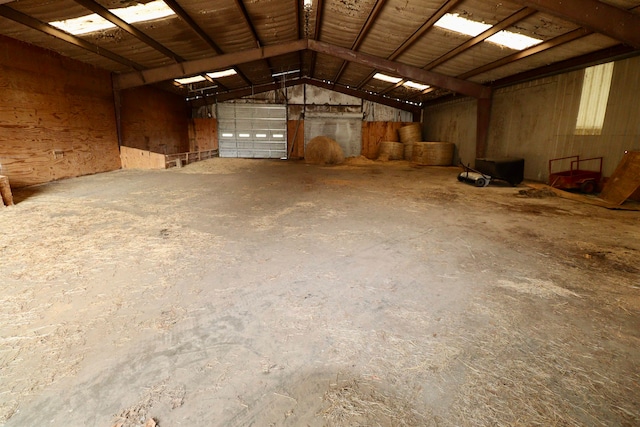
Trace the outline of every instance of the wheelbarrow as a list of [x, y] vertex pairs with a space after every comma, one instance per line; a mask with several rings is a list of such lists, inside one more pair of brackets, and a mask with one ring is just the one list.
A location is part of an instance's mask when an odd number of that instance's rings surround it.
[[[552, 187], [565, 190], [577, 190], [588, 194], [593, 193], [597, 189], [602, 177], [602, 169], [603, 157], [598, 157], [582, 159], [577, 155], [567, 157], [557, 158], [549, 160], [549, 185]], [[564, 160], [570, 161], [570, 169], [558, 172], [552, 172], [553, 166]], [[591, 164], [598, 162], [598, 170], [590, 170], [581, 168], [585, 162], [591, 162]]]

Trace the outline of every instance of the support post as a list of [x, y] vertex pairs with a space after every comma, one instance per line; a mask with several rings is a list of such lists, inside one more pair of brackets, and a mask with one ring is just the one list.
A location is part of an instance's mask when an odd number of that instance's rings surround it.
[[476, 145], [476, 158], [484, 158], [487, 152], [488, 138], [492, 100], [491, 96], [487, 97], [477, 99], [477, 122]]

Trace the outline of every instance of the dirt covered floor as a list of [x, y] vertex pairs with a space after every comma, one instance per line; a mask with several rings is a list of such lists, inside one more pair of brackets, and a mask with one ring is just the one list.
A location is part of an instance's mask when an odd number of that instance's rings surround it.
[[406, 163], [353, 160], [342, 166], [322, 167], [282, 161], [215, 159], [168, 171], [121, 171], [67, 180], [14, 192], [18, 205], [0, 210], [0, 423], [9, 426], [142, 426], [152, 418], [160, 426], [580, 426], [639, 425], [640, 421], [640, 212], [610, 210], [501, 185], [477, 188], [456, 181], [456, 168], [416, 168]]

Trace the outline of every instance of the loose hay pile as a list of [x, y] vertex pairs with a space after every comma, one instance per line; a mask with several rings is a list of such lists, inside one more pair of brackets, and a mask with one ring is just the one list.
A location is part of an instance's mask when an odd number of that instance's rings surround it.
[[336, 141], [330, 138], [323, 136], [318, 136], [310, 140], [307, 145], [305, 151], [305, 161], [308, 163], [321, 165], [330, 164], [341, 164], [344, 160], [344, 154], [342, 149]]

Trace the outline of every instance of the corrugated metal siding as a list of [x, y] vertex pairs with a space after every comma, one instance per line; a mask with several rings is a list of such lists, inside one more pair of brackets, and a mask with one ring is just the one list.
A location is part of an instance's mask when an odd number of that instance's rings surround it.
[[[637, 94], [640, 90], [640, 56], [617, 62], [615, 66], [607, 112], [601, 135], [575, 135], [575, 128], [579, 107], [584, 71], [579, 71], [534, 81], [498, 90], [494, 95], [488, 146], [488, 156], [516, 156], [525, 158], [525, 178], [546, 181], [548, 177], [548, 159], [573, 155], [585, 157], [604, 156], [604, 176], [610, 176], [620, 161], [625, 150], [640, 150], [640, 105], [637, 101]], [[427, 108], [424, 113], [425, 133], [429, 139], [450, 140], [460, 145], [460, 150], [475, 148], [475, 132], [476, 114], [475, 101], [469, 99]]]
[[263, 158], [285, 158], [287, 154], [286, 135], [287, 135], [286, 110], [285, 105], [261, 104], [239, 104], [230, 103], [226, 104], [219, 104], [217, 109], [219, 148], [220, 157]]

